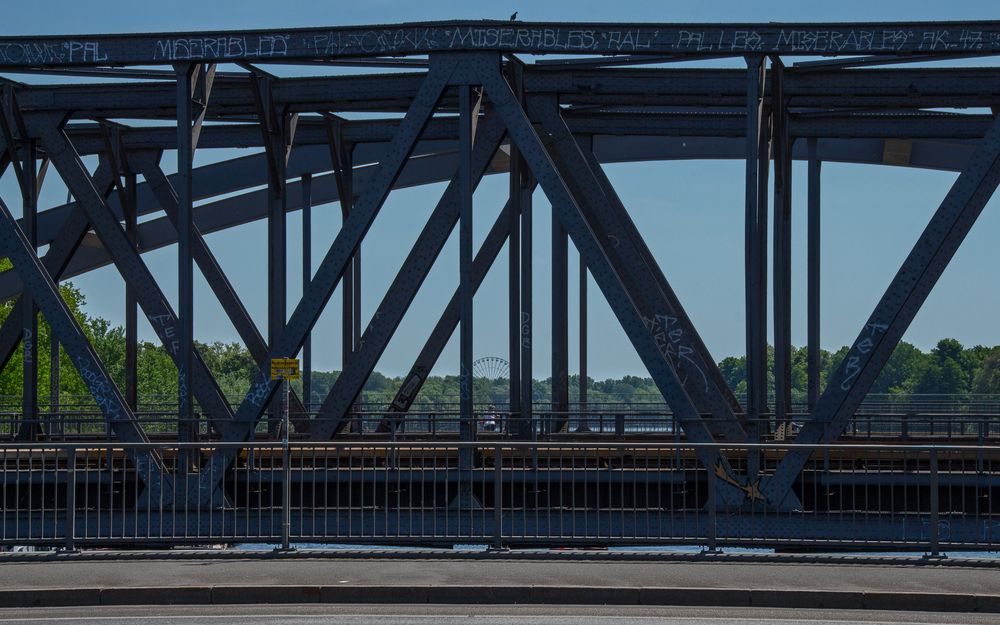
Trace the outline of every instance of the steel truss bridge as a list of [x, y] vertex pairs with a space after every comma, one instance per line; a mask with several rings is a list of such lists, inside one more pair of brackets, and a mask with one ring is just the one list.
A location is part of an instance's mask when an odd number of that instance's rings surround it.
[[[25, 392], [2, 445], [0, 544], [164, 544], [274, 540], [526, 544], [689, 543], [944, 549], [996, 547], [1000, 537], [997, 414], [992, 411], [939, 418], [911, 410], [873, 414], [861, 405], [899, 340], [1000, 182], [1000, 68], [953, 66], [960, 59], [1000, 55], [1000, 22], [788, 24], [603, 24], [476, 21], [262, 31], [0, 38], [0, 168], [12, 170], [23, 196], [20, 220], [0, 201], [0, 252], [14, 268], [0, 273], [0, 298], [18, 303], [0, 330], [0, 367], [22, 348]], [[676, 159], [739, 159], [745, 161], [747, 398], [737, 401], [605, 172], [605, 164]], [[959, 174], [824, 389], [820, 388], [820, 174], [823, 161], [947, 170]], [[628, 407], [589, 408], [583, 387], [579, 403], [569, 404], [568, 242], [580, 252], [582, 293], [590, 276], [600, 289], [666, 402], [645, 433], [628, 427]], [[367, 412], [358, 404], [361, 390], [455, 227], [460, 245], [458, 285], [389, 407]], [[361, 243], [391, 190], [444, 181], [448, 185], [366, 328], [361, 326]], [[483, 432], [472, 386], [474, 294], [503, 247], [508, 246], [510, 396], [494, 431]], [[119, 388], [59, 295], [58, 282], [113, 263], [126, 285], [126, 381]], [[244, 398], [229, 402], [194, 345], [193, 288], [196, 265], [260, 369]], [[552, 207], [552, 404], [532, 404], [532, 211], [536, 187]], [[337, 287], [343, 290], [344, 371], [320, 404], [282, 393], [268, 375], [270, 359], [303, 354], [306, 398], [311, 398], [311, 330]], [[804, 407], [791, 403], [791, 163], [808, 162], [808, 395]], [[257, 220], [267, 222], [268, 327], [258, 328], [203, 237]], [[166, 413], [172, 435], [154, 434], [137, 396], [137, 319], [140, 309], [177, 366], [180, 392]], [[37, 335], [41, 314], [91, 392], [101, 431], [71, 428], [57, 392], [40, 400]], [[414, 432], [417, 393], [456, 328], [460, 338], [461, 398], [445, 428]], [[473, 192], [487, 174], [509, 177], [509, 198], [478, 251], [472, 248]], [[317, 266], [310, 264], [312, 207], [340, 203], [344, 223]], [[287, 307], [287, 214], [303, 212], [302, 298]], [[179, 284], [176, 310], [143, 260], [143, 253], [176, 244]], [[74, 201], [40, 210], [38, 194], [47, 175], [60, 177]], [[250, 147], [254, 154], [194, 167], [195, 151]], [[767, 382], [767, 299], [773, 296], [775, 377], [772, 401]], [[683, 61], [744, 59], [745, 69], [692, 68]], [[286, 400], [293, 421], [289, 443], [279, 423]], [[176, 151], [176, 174], [164, 173], [163, 151]], [[586, 332], [582, 332], [580, 374], [586, 380]]]

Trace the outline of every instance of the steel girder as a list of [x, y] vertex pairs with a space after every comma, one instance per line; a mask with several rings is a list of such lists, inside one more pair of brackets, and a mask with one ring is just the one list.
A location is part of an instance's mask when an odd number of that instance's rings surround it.
[[896, 56], [908, 54], [928, 54], [954, 56], [1000, 52], [1000, 23], [993, 21], [946, 22], [767, 23], [699, 24], [642, 23], [520, 22], [481, 20], [410, 23], [392, 25], [118, 35], [30, 36], [0, 38], [0, 67], [79, 67], [172, 64], [178, 62], [276, 62], [330, 60], [359, 57], [415, 55], [451, 51], [489, 51], [497, 53], [605, 55], [738, 56], [755, 53], [791, 55], [845, 55]]
[[905, 260], [842, 362], [831, 376], [812, 416], [794, 440], [796, 446], [785, 454], [772, 477], [763, 484], [762, 491], [771, 506], [790, 507], [792, 485], [812, 454], [811, 444], [831, 442], [840, 436], [848, 421], [871, 387], [903, 335], [1000, 182], [1000, 116], [979, 143], [966, 168], [958, 177]]
[[[314, 276], [288, 321], [269, 346], [269, 359], [297, 353], [339, 281], [348, 263], [373, 221], [410, 155], [422, 130], [430, 118], [459, 63], [455, 57], [436, 57], [413, 105], [400, 124], [398, 131], [352, 209], [350, 214], [319, 266]], [[234, 434], [229, 440], [245, 440], [251, 435], [258, 420], [274, 394], [279, 383], [270, 379], [267, 370], [262, 370], [255, 375], [248, 393], [235, 413]], [[213, 479], [199, 482], [197, 494], [193, 492], [188, 495], [203, 503], [218, 501], [221, 494], [218, 489], [226, 471], [235, 458], [235, 450], [215, 450], [206, 468]]]
[[[266, 365], [267, 345], [263, 337], [196, 225], [192, 225], [192, 255], [206, 281], [215, 294], [223, 310], [233, 325], [247, 349], [259, 367], [263, 369]], [[177, 224], [177, 204], [176, 193], [158, 163], [159, 156], [151, 153], [141, 153], [130, 157], [131, 165], [144, 177], [172, 223]], [[290, 395], [297, 428], [305, 429], [309, 425], [298, 415], [305, 415], [307, 411], [293, 390]]]
[[[374, 314], [360, 341], [360, 348], [338, 377], [318, 411], [311, 437], [322, 440], [340, 432], [345, 424], [344, 420], [349, 408], [353, 405], [421, 286], [452, 232], [459, 218], [458, 180], [453, 177]], [[472, 189], [476, 187], [489, 168], [503, 136], [503, 129], [495, 115], [488, 115], [478, 126], [472, 160]]]
[[[389, 432], [399, 428], [403, 418], [415, 399], [459, 323], [459, 294], [457, 288], [396, 393], [390, 405], [388, 414], [382, 419], [377, 427], [378, 432]], [[476, 292], [496, 259], [510, 233], [510, 215], [512, 211], [512, 203], [508, 200], [472, 262], [472, 290]]]
[[[119, 439], [128, 442], [149, 442], [137, 419], [84, 334], [82, 329], [64, 302], [55, 283], [4, 203], [0, 199], [0, 238], [5, 254], [21, 277], [27, 291], [49, 323], [53, 335], [57, 337], [84, 381], [105, 418]], [[172, 493], [172, 484], [157, 453], [150, 450], [132, 450], [129, 454], [137, 470], [139, 479], [147, 486], [144, 495], [147, 501], [158, 501], [161, 497], [169, 500]], [[0, 137], [0, 143], [7, 143]]]
[[[500, 70], [499, 58], [486, 54], [468, 58], [464, 61], [475, 70], [496, 111], [503, 119], [510, 137], [517, 146], [526, 163], [551, 202], [560, 221], [586, 261], [612, 309], [635, 346], [640, 357], [691, 440], [695, 442], [713, 443], [713, 438], [674, 370], [664, 357], [654, 335], [648, 327], [634, 300], [634, 295], [619, 279], [601, 244], [591, 230], [579, 207], [578, 193], [567, 185], [565, 175], [544, 145]], [[705, 447], [698, 450], [697, 455], [704, 466], [731, 476], [732, 470], [718, 451]], [[720, 482], [718, 492], [721, 501], [729, 503], [741, 500], [744, 492], [734, 486], [737, 482], [734, 477], [732, 482]]]
[[[988, 116], [927, 115], [923, 116], [902, 115], [895, 118], [880, 116], [853, 116], [849, 119], [820, 116], [802, 119], [801, 136], [843, 137], [940, 137], [964, 139], [981, 137], [993, 120]], [[696, 144], [713, 145], [711, 141], [692, 139], [696, 136], [743, 137], [745, 132], [745, 121], [742, 115], [729, 115], [724, 132], [715, 133], [705, 121], [678, 125], [673, 115], [659, 121], [656, 115], [617, 116], [613, 118], [590, 117], [573, 114], [566, 118], [574, 133], [606, 135], [598, 138], [597, 144], [610, 142], [608, 135], [640, 134], [650, 136], [661, 134], [682, 136], [687, 150], [678, 150], [676, 157], [729, 157], [723, 149], [704, 153], [697, 150]], [[199, 200], [261, 184], [260, 174], [265, 156], [260, 154], [197, 168], [194, 173], [195, 199]], [[120, 130], [121, 142], [126, 150], [173, 148], [176, 144], [176, 129], [137, 129]], [[327, 135], [316, 131], [314, 141], [323, 147], [310, 146], [302, 149], [290, 160], [288, 175], [293, 178], [307, 172], [329, 171], [331, 164], [325, 160]], [[39, 218], [39, 245], [47, 244], [73, 205], [69, 204], [40, 212]], [[81, 154], [88, 152], [104, 153], [106, 147], [104, 139], [96, 130], [91, 138], [67, 131], [75, 147], [81, 143], [89, 145], [88, 150], [77, 150]], [[145, 185], [139, 185], [137, 210], [140, 217], [160, 207]], [[201, 134], [201, 146], [220, 147], [232, 145], [228, 139], [223, 143], [210, 144], [216, 131], [228, 137], [232, 127], [206, 127]], [[383, 145], [358, 144], [354, 161], [360, 165], [371, 162]], [[912, 165], [961, 169], [961, 157], [952, 165], [935, 161], [921, 162], [920, 142], [914, 142]], [[454, 148], [450, 141], [421, 141], [415, 153], [425, 154]], [[399, 122], [379, 122], [380, 134], [372, 139], [385, 140]], [[246, 127], [239, 132], [255, 137], [251, 145], [260, 145], [260, 133], [258, 127]], [[625, 155], [623, 160], [640, 159], [643, 139], [635, 137], [635, 157]], [[118, 197], [113, 197], [108, 202], [117, 215], [121, 214]], [[823, 160], [839, 160], [845, 158], [837, 154], [822, 153]], [[301, 124], [296, 136], [301, 139], [306, 133]], [[437, 135], [441, 138], [454, 136], [453, 130]], [[940, 146], [929, 151], [947, 156]], [[869, 162], [881, 162], [874, 152]], [[609, 160], [605, 150], [599, 150], [604, 160]], [[349, 137], [351, 125], [343, 130]], [[798, 158], [806, 157], [800, 150]]]
[[763, 89], [765, 80], [766, 62], [762, 55], [746, 57], [747, 68], [745, 156], [745, 305], [746, 374], [747, 384], [746, 415], [752, 425], [751, 432], [754, 442], [758, 442], [760, 421], [767, 410], [767, 338], [766, 305], [767, 283], [766, 276], [767, 254], [766, 250], [768, 205], [767, 200], [767, 176], [769, 164], [769, 141]]
[[[666, 140], [653, 137], [621, 137], [599, 136], [594, 140], [594, 152], [601, 162], [630, 162], [663, 159], [712, 158], [743, 158], [744, 143], [742, 139], [721, 139], [682, 137]], [[205, 166], [195, 170], [195, 187], [198, 198], [225, 193], [262, 184], [262, 154]], [[196, 207], [195, 220], [203, 234], [207, 234], [262, 218], [264, 191], [255, 191]], [[911, 150], [909, 166], [960, 172], [975, 146], [962, 142], [933, 142], [915, 140], [909, 143]], [[876, 139], [861, 140], [827, 139], [818, 143], [817, 158], [823, 161], [883, 164], [884, 142]], [[453, 153], [410, 160], [394, 189], [445, 180], [440, 171], [449, 171], [449, 165], [436, 165], [437, 160], [455, 159]], [[138, 227], [139, 250], [143, 252], [174, 244], [177, 232], [166, 217], [142, 222]], [[88, 244], [85, 240], [63, 275], [68, 278], [108, 264], [111, 259], [97, 241]], [[39, 245], [52, 242], [57, 230], [76, 207], [75, 202], [39, 212]], [[292, 157], [289, 177], [300, 175], [306, 166], [321, 172], [330, 168], [324, 149], [312, 152], [308, 159], [299, 161]], [[314, 205], [339, 200], [331, 175], [314, 178]], [[16, 272], [0, 272], [0, 299], [7, 299], [21, 291]], [[138, 194], [139, 215], [144, 215], [159, 209], [159, 205], [146, 185], [140, 183]], [[300, 208], [298, 182], [290, 182], [288, 211]], [[793, 146], [793, 159], [807, 160], [804, 141]], [[117, 198], [113, 195], [106, 203], [117, 215], [120, 211]], [[372, 152], [381, 145], [358, 145], [355, 152]], [[357, 174], [360, 184], [370, 173], [370, 169], [360, 168]], [[305, 159], [303, 152], [311, 147], [298, 150], [299, 157]]]
[[[460, 78], [458, 86], [459, 94], [458, 136], [459, 164], [457, 174], [456, 197], [459, 215], [459, 327], [459, 439], [463, 442], [475, 441], [477, 432], [473, 392], [473, 335], [474, 321], [472, 276], [473, 248], [472, 236], [473, 216], [473, 134], [482, 93], [474, 106], [472, 80]], [[459, 448], [459, 469], [470, 478], [461, 483], [459, 493], [450, 505], [481, 507], [472, 494], [471, 490], [473, 461], [473, 449], [469, 447]], [[455, 72], [462, 75], [466, 72]]]
[[[192, 177], [193, 161], [197, 147], [197, 133], [195, 128], [194, 99], [194, 83], [198, 66], [190, 63], [175, 64], [176, 76], [177, 175], [178, 195], [176, 219], [178, 283], [177, 316], [175, 320], [177, 341], [172, 349], [168, 346], [178, 370], [178, 388], [177, 437], [180, 442], [189, 442], [197, 438], [194, 434], [196, 430], [194, 404], [189, 391], [194, 385], [193, 369], [194, 365], [194, 266], [192, 250], [193, 228], [193, 196]], [[186, 450], [182, 450], [179, 455], [179, 468], [186, 473], [191, 468]], [[219, 396], [226, 402], [220, 391]], [[217, 418], [223, 413], [215, 413]]]
[[[792, 137], [936, 139], [979, 139], [990, 126], [992, 119], [990, 115], [916, 112], [910, 113], [857, 113], [816, 111], [789, 115], [789, 132]], [[585, 135], [717, 137], [744, 137], [746, 124], [744, 112], [726, 112], [709, 115], [667, 111], [645, 112], [600, 112], [565, 109], [564, 118], [575, 134]], [[244, 124], [204, 125], [198, 145], [203, 148], [254, 148], [262, 145], [258, 126]], [[172, 127], [124, 127], [119, 129], [122, 145], [129, 150], [168, 150], [176, 147], [176, 130]], [[398, 124], [397, 120], [348, 121], [341, 124], [345, 142], [363, 147], [367, 144], [388, 142]], [[99, 128], [75, 124], [67, 127], [67, 133], [81, 155], [104, 152], [104, 139]], [[300, 117], [293, 145], [298, 148], [327, 145], [328, 137], [322, 122], [312, 117]], [[432, 122], [421, 143], [429, 145], [427, 149], [418, 148], [417, 153], [429, 152], [430, 144], [437, 142], [441, 150], [454, 150], [456, 137], [452, 129], [441, 119]]]
[[716, 436], [732, 441], [746, 441], [746, 433], [736, 414], [738, 407], [715, 364], [656, 263], [631, 220], [624, 217], [625, 209], [609, 198], [603, 183], [599, 181], [573, 135], [561, 119], [555, 102], [529, 98], [529, 110], [551, 137], [553, 144], [549, 154], [578, 201], [582, 216], [642, 315], [646, 331], [654, 336], [660, 353], [676, 374], [698, 411], [711, 413], [712, 419], [706, 423]]
[[[730, 413], [740, 413], [742, 408], [729, 386], [680, 302], [667, 280], [602, 167], [590, 149], [583, 152], [591, 171], [596, 178], [612, 210], [616, 213], [621, 226], [634, 244], [642, 260], [649, 269], [661, 295], [680, 327], [686, 330], [688, 343], [686, 347], [692, 350], [691, 358], [699, 359], [703, 364], [705, 372], [721, 395], [724, 401], [730, 408]], [[729, 419], [727, 412], [721, 408], [722, 419]]]
[[815, 407], [820, 397], [820, 376], [822, 365], [821, 361], [820, 338], [821, 293], [820, 289], [821, 209], [820, 197], [821, 181], [821, 162], [817, 157], [817, 139], [809, 139], [807, 146], [808, 153], [807, 170], [807, 353], [807, 406], [810, 413]]
[[[124, 279], [132, 284], [138, 301], [158, 337], [179, 368], [184, 364], [180, 360], [180, 334], [177, 317], [145, 264], [122, 228], [117, 218], [108, 207], [60, 126], [60, 120], [53, 118], [46, 124], [39, 124], [34, 128], [58, 172], [85, 212], [90, 223]], [[195, 352], [191, 361], [191, 393], [222, 434], [227, 432], [227, 421], [232, 420], [232, 411], [203, 360]]]
[[[984, 107], [995, 105], [1000, 97], [997, 86], [1000, 74], [996, 68], [875, 69], [846, 71], [806, 71], [788, 68], [784, 89], [791, 106], [801, 108], [905, 108]], [[738, 106], [745, 100], [746, 76], [740, 70], [662, 68], [622, 70], [618, 69], [541, 71], [527, 67], [524, 73], [524, 95], [556, 94], [564, 106], [667, 106], [723, 109]], [[176, 102], [173, 82], [76, 85], [19, 86], [13, 89], [24, 114], [68, 111], [75, 118], [113, 118], [176, 119]], [[273, 88], [274, 104], [290, 112], [339, 111], [405, 111], [421, 82], [423, 73], [358, 76], [337, 76], [281, 79]], [[255, 116], [258, 109], [249, 80], [217, 79], [214, 84], [211, 103], [202, 111], [206, 120], [240, 121]], [[447, 94], [441, 105], [454, 111], [456, 100]], [[364, 122], [351, 122], [349, 126], [365, 127]]]
[[[56, 283], [62, 276], [74, 254], [83, 240], [89, 228], [89, 222], [82, 208], [76, 207], [68, 216], [59, 233], [53, 240], [42, 261], [43, 267]], [[16, 315], [11, 315], [4, 322], [0, 330], [0, 370], [5, 366], [22, 338], [23, 327], [17, 322]], [[94, 183], [105, 198], [110, 193], [113, 182], [111, 169], [106, 160], [102, 160], [94, 174]], [[15, 299], [13, 310], [20, 306]], [[18, 273], [11, 271], [12, 276]]]
[[[193, 170], [194, 200], [199, 201], [266, 184], [266, 158], [264, 154], [250, 155], [203, 166]], [[288, 178], [296, 178], [305, 173], [329, 171], [331, 167], [325, 146], [308, 146], [295, 152], [289, 162], [287, 174]], [[39, 217], [39, 246], [51, 241], [67, 216], [77, 206], [75, 201], [40, 212]], [[144, 216], [163, 209], [147, 184], [141, 184], [137, 190], [137, 216]], [[384, 145], [376, 144], [357, 146], [356, 161], [358, 165], [369, 165], [376, 161]], [[441, 152], [446, 146], [433, 142], [420, 142], [413, 153], [417, 156], [428, 156]], [[107, 202], [115, 217], [122, 220], [123, 214], [119, 199], [115, 194]], [[204, 233], [211, 232], [212, 223], [205, 218], [195, 220], [201, 224]], [[176, 189], [178, 178], [174, 173], [167, 178]], [[339, 197], [334, 190], [326, 201], [337, 201]], [[165, 219], [161, 223], [173, 231], [173, 226]], [[216, 214], [221, 205], [215, 205], [216, 211], [203, 211], [207, 214]], [[244, 202], [257, 196], [247, 195], [239, 201]], [[156, 238], [144, 233], [139, 239]], [[127, 152], [139, 151], [125, 146]], [[414, 165], [419, 164], [420, 159], [414, 159]]]
[[772, 104], [772, 150], [774, 163], [773, 202], [773, 290], [774, 366], [775, 424], [787, 422], [792, 403], [792, 352], [791, 329], [792, 303], [791, 289], [792, 205], [792, 171], [791, 150], [792, 140], [789, 134], [787, 100], [783, 94], [785, 70], [779, 59], [772, 58], [773, 93]]

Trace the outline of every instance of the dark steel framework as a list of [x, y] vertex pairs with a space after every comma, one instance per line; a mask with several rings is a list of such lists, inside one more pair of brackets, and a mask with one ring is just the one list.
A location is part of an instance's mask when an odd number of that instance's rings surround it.
[[[0, 38], [0, 73], [112, 79], [96, 84], [33, 85], [4, 78], [0, 122], [0, 167], [15, 171], [24, 212], [18, 221], [0, 201], [0, 249], [14, 269], [0, 274], [0, 297], [20, 302], [0, 330], [0, 367], [23, 344], [25, 391], [17, 438], [30, 441], [48, 436], [38, 411], [37, 314], [44, 316], [120, 441], [148, 442], [137, 417], [136, 313], [140, 308], [178, 368], [177, 440], [192, 441], [205, 429], [226, 443], [251, 441], [262, 418], [271, 437], [279, 436], [283, 396], [267, 374], [271, 358], [304, 354], [305, 394], [288, 398], [296, 435], [320, 442], [350, 431], [360, 392], [455, 227], [460, 242], [457, 287], [377, 429], [394, 435], [456, 328], [460, 347], [460, 440], [477, 438], [472, 376], [472, 298], [505, 244], [509, 251], [510, 435], [527, 440], [540, 433], [532, 417], [533, 192], [538, 186], [552, 205], [552, 414], [546, 433], [557, 433], [569, 425], [569, 242], [580, 253], [580, 403], [586, 404], [587, 282], [602, 292], [704, 467], [712, 471], [714, 495], [724, 505], [798, 506], [793, 486], [817, 444], [836, 441], [1000, 180], [1000, 124], [992, 114], [957, 112], [1000, 107], [1000, 70], [993, 68], [885, 68], [876, 66], [1000, 55], [1000, 22], [864, 24], [544, 24], [513, 22], [451, 22], [386, 26], [267, 31]], [[606, 174], [605, 163], [680, 158], [745, 159], [747, 401], [738, 402]], [[824, 160], [955, 170], [958, 177], [824, 391], [819, 382], [820, 166]], [[391, 189], [451, 181], [367, 326], [361, 324], [361, 244]], [[767, 469], [754, 445], [791, 420], [791, 162], [808, 161], [808, 420], [777, 465]], [[126, 283], [126, 384], [119, 390], [58, 294], [58, 281], [113, 263]], [[195, 346], [193, 282], [196, 265], [260, 369], [244, 399], [231, 407]], [[258, 329], [203, 237], [260, 218], [267, 220], [267, 328]], [[226, 474], [238, 457], [237, 447], [219, 447], [206, 459], [185, 453], [169, 468], [153, 447], [135, 446], [131, 456], [151, 498], [181, 487], [190, 503], [220, 503]], [[343, 295], [343, 372], [325, 397], [316, 398], [311, 381], [312, 329], [338, 285]], [[485, 175], [508, 173], [510, 197], [477, 253], [472, 244], [473, 192]], [[287, 310], [287, 214], [303, 211], [302, 297]], [[316, 267], [312, 267], [312, 208], [339, 200], [344, 224]], [[145, 264], [142, 253], [177, 243], [179, 284], [176, 311]], [[415, 68], [379, 74], [282, 77], [294, 65]], [[74, 201], [39, 211], [38, 194], [49, 166], [62, 178]], [[194, 168], [198, 149], [257, 148], [257, 154]], [[767, 405], [768, 281], [773, 299], [775, 374], [773, 405]], [[728, 56], [746, 61], [746, 69], [690, 69], [663, 64]], [[176, 150], [176, 174], [165, 175], [159, 161], [167, 150]], [[712, 443], [751, 444], [740, 458]], [[462, 447], [460, 470], [473, 470], [473, 447]], [[93, 155], [100, 161], [92, 172], [81, 159]], [[835, 57], [789, 64], [791, 57]], [[769, 224], [774, 262], [768, 277]], [[194, 487], [180, 477], [198, 472]]]

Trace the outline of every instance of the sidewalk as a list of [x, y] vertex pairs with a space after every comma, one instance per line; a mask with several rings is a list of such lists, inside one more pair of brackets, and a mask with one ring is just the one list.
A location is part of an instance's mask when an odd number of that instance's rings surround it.
[[307, 557], [279, 558], [148, 557], [131, 554], [103, 554], [99, 559], [65, 556], [46, 558], [0, 558], [0, 607], [148, 604], [310, 603], [321, 602], [349, 603], [584, 604], [734, 606], [1000, 612], [1000, 566], [947, 566], [910, 561], [902, 564], [857, 563], [848, 558], [820, 563], [749, 561], [738, 558], [678, 561], [571, 559], [525, 560], [499, 557], [471, 559], [410, 557], [404, 559]]

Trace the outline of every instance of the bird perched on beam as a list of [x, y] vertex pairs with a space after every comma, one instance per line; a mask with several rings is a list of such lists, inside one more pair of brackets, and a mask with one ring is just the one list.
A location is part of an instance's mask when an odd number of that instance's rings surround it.
[[517, 21], [518, 11], [515, 11], [509, 18], [511, 22]]

